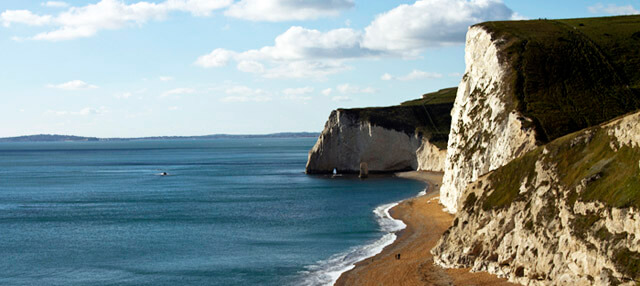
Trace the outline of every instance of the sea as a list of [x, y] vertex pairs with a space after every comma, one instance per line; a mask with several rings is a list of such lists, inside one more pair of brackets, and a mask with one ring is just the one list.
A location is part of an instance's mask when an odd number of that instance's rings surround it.
[[307, 155], [317, 138], [228, 138], [208, 140], [175, 140], [21, 143], [0, 143], [0, 285], [331, 285], [342, 272], [352, 268], [354, 263], [378, 253], [395, 239], [394, 232], [404, 227], [403, 222], [390, 218], [388, 211], [396, 202], [416, 195], [425, 188], [425, 183], [392, 177], [378, 177], [361, 180], [356, 177], [327, 175], [313, 176], [304, 174]]

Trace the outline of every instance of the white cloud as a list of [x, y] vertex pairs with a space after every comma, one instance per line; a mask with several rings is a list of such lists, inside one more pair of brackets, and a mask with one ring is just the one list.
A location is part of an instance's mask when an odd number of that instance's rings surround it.
[[304, 95], [308, 94], [313, 93], [314, 89], [313, 87], [303, 87], [299, 88], [288, 88], [283, 90], [283, 94], [288, 95]]
[[350, 8], [354, 6], [354, 0], [311, 1], [289, 0], [240, 0], [231, 6], [225, 13], [227, 16], [254, 21], [269, 21], [273, 22], [295, 20], [309, 20], [338, 15], [342, 11]]
[[66, 90], [79, 90], [94, 89], [98, 88], [98, 86], [90, 84], [87, 83], [81, 80], [73, 80], [68, 82], [59, 84], [56, 85], [52, 84], [47, 85], [48, 88], [52, 88]]
[[[374, 21], [363, 31], [348, 28], [344, 28], [322, 31], [294, 26], [275, 38], [274, 45], [241, 52], [218, 48], [196, 60], [195, 64], [205, 68], [226, 66], [230, 61], [236, 61], [238, 70], [259, 74], [267, 78], [322, 78], [351, 68], [345, 62], [359, 58], [398, 57], [413, 57], [427, 48], [452, 44], [463, 44], [468, 26], [482, 21], [515, 19], [519, 16], [499, 0], [418, 0], [412, 5], [401, 5], [376, 17]], [[251, 1], [243, 0], [231, 7], [227, 14], [240, 5], [272, 5], [272, 0]], [[327, 4], [312, 4], [320, 1], [310, 1], [304, 3], [302, 1], [286, 0], [297, 5], [329, 5]], [[413, 74], [417, 78], [431, 76], [427, 74]], [[263, 10], [264, 17], [270, 17]]]
[[221, 67], [227, 65], [227, 63], [235, 57], [237, 53], [228, 50], [217, 48], [210, 53], [206, 55], [201, 56], [196, 60], [195, 64], [202, 67], [206, 68], [215, 67]]
[[98, 108], [95, 108], [87, 107], [77, 111], [63, 111], [49, 110], [44, 113], [46, 114], [60, 116], [73, 115], [82, 116], [97, 115], [101, 115], [109, 112], [109, 111], [106, 107], [102, 106]]
[[361, 51], [360, 46], [361, 33], [355, 30], [348, 28], [333, 29], [327, 32], [323, 32], [313, 29], [308, 29], [298, 26], [294, 26], [275, 38], [275, 45], [264, 47], [258, 50], [250, 50], [239, 55], [239, 57], [259, 60], [260, 59], [265, 59], [287, 61], [298, 60], [321, 59], [339, 59], [362, 56], [363, 51]]
[[180, 109], [178, 106], [172, 106], [167, 109], [170, 111], [176, 111]]
[[280, 64], [268, 70], [262, 75], [267, 78], [313, 78], [321, 80], [326, 78], [329, 75], [350, 69], [350, 67], [344, 65], [342, 61], [322, 61], [317, 60], [315, 61], [296, 61]]
[[8, 26], [13, 23], [17, 23], [35, 26], [39, 26], [47, 24], [53, 26], [53, 30], [36, 34], [30, 39], [39, 40], [59, 41], [92, 36], [102, 30], [113, 30], [122, 28], [126, 26], [141, 25], [151, 20], [163, 20], [171, 11], [179, 11], [188, 12], [196, 16], [208, 16], [215, 10], [230, 6], [233, 0], [167, 0], [158, 4], [144, 1], [128, 4], [120, 0], [101, 0], [100, 2], [80, 7], [71, 7], [55, 16], [51, 15], [36, 15], [27, 10], [6, 10], [0, 16], [4, 26]]
[[609, 4], [605, 6], [605, 5], [601, 3], [597, 3], [596, 5], [588, 7], [589, 12], [596, 14], [619, 15], [627, 15], [640, 14], [640, 11], [636, 9], [631, 5], [620, 6], [613, 4]]
[[407, 81], [421, 79], [431, 79], [442, 78], [442, 74], [422, 71], [420, 70], [413, 70], [413, 71], [403, 76], [392, 76], [391, 74], [387, 73], [383, 74], [381, 77], [382, 80], [390, 80], [395, 79], [403, 81]]
[[41, 3], [41, 5], [46, 7], [61, 8], [68, 7], [69, 5], [68, 3], [60, 1], [49, 1]]
[[174, 78], [170, 76], [161, 76], [157, 78], [161, 81], [170, 81], [174, 80]]
[[427, 47], [440, 46], [454, 44], [463, 44], [468, 26], [476, 23], [491, 20], [504, 20], [515, 19], [520, 17], [499, 0], [419, 0], [411, 5], [403, 4], [389, 11], [379, 15], [374, 20], [365, 30], [362, 46], [369, 49], [389, 52], [409, 56], [414, 56]]
[[161, 97], [166, 97], [176, 95], [192, 94], [196, 92], [196, 90], [191, 88], [176, 88], [167, 91], [162, 94]]
[[30, 26], [40, 26], [48, 24], [52, 21], [52, 16], [47, 15], [43, 16], [36, 15], [30, 11], [26, 10], [6, 10], [0, 14], [0, 19], [2, 20], [3, 26], [8, 27], [13, 23], [29, 25]]
[[251, 73], [263, 73], [265, 69], [263, 65], [261, 63], [254, 61], [240, 61], [237, 65], [237, 69], [244, 72]]
[[371, 93], [375, 93], [377, 90], [371, 87], [361, 88], [360, 87], [349, 84], [342, 84], [337, 86], [336, 90], [342, 94], [360, 94], [365, 93], [369, 94]]
[[167, 10], [172, 11], [180, 11], [189, 12], [193, 15], [198, 16], [210, 16], [213, 11], [227, 7], [233, 3], [233, 0], [168, 0], [161, 4], [165, 6]]
[[267, 78], [306, 78], [310, 77], [323, 78], [328, 75], [349, 69], [344, 63], [344, 59], [359, 57], [374, 53], [373, 51], [363, 52], [359, 45], [361, 33], [352, 29], [336, 29], [325, 32], [294, 26], [275, 38], [275, 46], [268, 46], [258, 49], [241, 52], [236, 52], [219, 48], [206, 55], [199, 57], [194, 64], [205, 68], [226, 66], [230, 60], [234, 60], [238, 62], [237, 68], [242, 71], [260, 74]]
[[321, 93], [326, 96], [328, 96], [332, 93], [333, 89], [332, 88], [328, 88], [323, 90], [322, 91]]
[[351, 101], [351, 98], [347, 96], [334, 96], [333, 98], [332, 96], [332, 101], [340, 102]]

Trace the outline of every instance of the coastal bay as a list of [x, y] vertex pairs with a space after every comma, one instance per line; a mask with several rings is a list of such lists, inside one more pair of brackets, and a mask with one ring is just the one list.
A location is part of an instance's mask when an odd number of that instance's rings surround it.
[[[435, 245], [442, 234], [452, 223], [454, 216], [443, 211], [442, 207], [438, 202], [439, 190], [442, 180], [442, 173], [419, 171], [396, 173], [398, 177], [423, 181], [429, 185], [427, 193], [421, 196], [404, 200], [391, 210], [391, 214], [394, 218], [402, 220], [408, 227], [398, 233], [398, 239], [377, 255], [357, 263], [354, 269], [342, 274], [335, 284], [337, 286], [350, 285], [505, 285], [515, 285], [493, 275], [485, 273], [472, 273], [467, 269], [445, 269], [433, 264], [433, 259], [430, 251]], [[397, 254], [401, 254], [398, 260]]]

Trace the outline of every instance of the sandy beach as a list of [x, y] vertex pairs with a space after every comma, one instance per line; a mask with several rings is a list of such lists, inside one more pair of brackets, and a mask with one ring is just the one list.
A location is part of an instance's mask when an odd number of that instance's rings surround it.
[[[394, 218], [402, 220], [408, 227], [398, 233], [398, 239], [391, 245], [385, 248], [380, 254], [357, 263], [355, 268], [342, 274], [335, 285], [343, 286], [364, 285], [515, 285], [488, 273], [472, 273], [467, 269], [444, 269], [433, 264], [433, 258], [430, 251], [435, 245], [443, 232], [450, 226], [453, 220], [453, 215], [444, 212], [438, 202], [439, 189], [442, 179], [442, 173], [428, 172], [406, 172], [396, 174], [400, 177], [424, 181], [429, 184], [429, 189], [426, 195], [405, 200], [391, 210], [391, 214]], [[400, 253], [400, 260], [395, 256]]]

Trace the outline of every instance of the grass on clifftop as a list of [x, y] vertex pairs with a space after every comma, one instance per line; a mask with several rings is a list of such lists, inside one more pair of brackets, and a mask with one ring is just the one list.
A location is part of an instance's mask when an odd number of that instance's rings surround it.
[[600, 123], [640, 108], [640, 45], [640, 16], [622, 16], [620, 17], [588, 18], [579, 19], [490, 22], [479, 24], [490, 32], [495, 40], [502, 39], [501, 61], [510, 65], [512, 69], [510, 88], [514, 96], [512, 102], [519, 111], [534, 121], [539, 141], [547, 142], [565, 135]]
[[425, 94], [419, 99], [402, 102], [401, 106], [431, 105], [438, 104], [454, 103], [457, 92], [457, 87], [450, 88], [446, 88], [435, 92]]
[[357, 108], [353, 109], [339, 109], [339, 110], [357, 118], [357, 119], [367, 121], [374, 125], [407, 133], [412, 134], [418, 133], [428, 138], [431, 143], [442, 149], [446, 150], [451, 121], [450, 113], [455, 99], [457, 88], [448, 88], [436, 92], [423, 95], [423, 98], [405, 102], [398, 106], [384, 107]]

